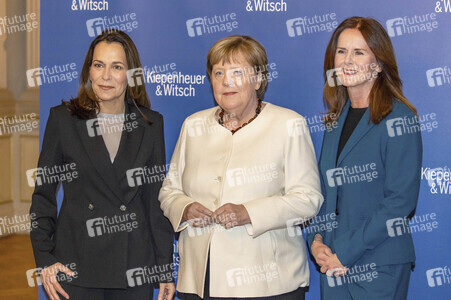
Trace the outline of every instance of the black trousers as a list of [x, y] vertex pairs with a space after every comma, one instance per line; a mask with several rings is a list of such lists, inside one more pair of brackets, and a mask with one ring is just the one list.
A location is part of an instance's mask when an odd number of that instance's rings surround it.
[[240, 299], [263, 300], [305, 300], [305, 293], [307, 289], [301, 287], [296, 290], [295, 291], [279, 295], [272, 296], [266, 297], [261, 297], [239, 298], [228, 298], [210, 297], [209, 285], [210, 277], [210, 261], [208, 257], [207, 266], [205, 279], [204, 292], [204, 298], [199, 297], [197, 294], [190, 294], [184, 293], [186, 294], [179, 293], [178, 297], [184, 300], [227, 300]]
[[[140, 286], [131, 288], [123, 289], [112, 289], [92, 288], [80, 287], [61, 282], [59, 283], [69, 296], [71, 300], [108, 300], [141, 299], [145, 299], [145, 300], [153, 298], [153, 287], [147, 284]], [[61, 299], [65, 299], [63, 296], [58, 293]]]

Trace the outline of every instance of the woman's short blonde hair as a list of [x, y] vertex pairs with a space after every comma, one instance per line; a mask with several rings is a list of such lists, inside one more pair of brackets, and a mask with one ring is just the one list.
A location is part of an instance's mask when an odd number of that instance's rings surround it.
[[227, 63], [231, 63], [237, 56], [241, 54], [250, 66], [259, 73], [261, 73], [261, 85], [257, 91], [257, 98], [262, 101], [268, 85], [268, 61], [265, 49], [260, 43], [250, 36], [234, 35], [223, 38], [216, 42], [210, 49], [207, 56], [207, 76], [211, 83], [211, 73], [214, 65], [222, 62]]

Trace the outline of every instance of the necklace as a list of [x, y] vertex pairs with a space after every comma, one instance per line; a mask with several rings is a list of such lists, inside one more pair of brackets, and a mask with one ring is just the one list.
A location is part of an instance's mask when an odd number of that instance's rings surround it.
[[[255, 115], [245, 123], [243, 124], [239, 127], [233, 130], [230, 130], [232, 134], [233, 134], [239, 130], [240, 129], [244, 127], [254, 120], [260, 113], [262, 108], [262, 101], [260, 100], [258, 100], [258, 104], [255, 113]], [[219, 118], [218, 121], [221, 126], [224, 126], [224, 121], [223, 119], [224, 115], [224, 111], [221, 107], [221, 110], [219, 114]]]

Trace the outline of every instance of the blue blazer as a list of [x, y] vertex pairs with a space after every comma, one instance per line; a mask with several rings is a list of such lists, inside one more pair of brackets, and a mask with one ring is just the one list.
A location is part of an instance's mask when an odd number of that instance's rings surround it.
[[316, 230], [309, 230], [308, 241], [310, 247], [315, 234], [320, 233], [323, 237], [323, 241], [337, 256], [343, 265], [349, 267], [375, 262], [377, 266], [415, 262], [414, 244], [405, 218], [414, 213], [417, 203], [419, 191], [422, 159], [422, 144], [420, 126], [414, 113], [405, 105], [394, 99], [393, 109], [378, 125], [371, 122], [368, 108], [347, 142], [337, 160], [337, 151], [341, 134], [350, 106], [349, 99], [337, 121], [330, 131], [325, 130], [319, 165], [320, 176], [324, 201], [319, 214], [316, 219], [321, 221], [323, 226], [316, 226]]

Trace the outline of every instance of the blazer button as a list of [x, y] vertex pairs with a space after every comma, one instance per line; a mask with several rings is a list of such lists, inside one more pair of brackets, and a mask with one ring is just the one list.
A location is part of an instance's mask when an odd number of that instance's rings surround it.
[[94, 211], [94, 206], [91, 202], [88, 206], [88, 209], [92, 211], [93, 209]]
[[219, 199], [216, 199], [214, 202], [215, 205], [219, 205], [220, 201], [219, 203]]
[[121, 205], [120, 208], [121, 211], [126, 211], [127, 207], [125, 205]]
[[215, 179], [217, 182], [222, 182], [222, 178], [223, 177], [219, 176]]

